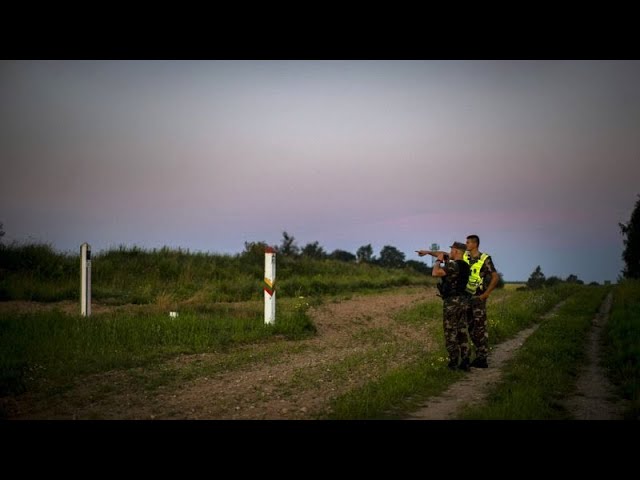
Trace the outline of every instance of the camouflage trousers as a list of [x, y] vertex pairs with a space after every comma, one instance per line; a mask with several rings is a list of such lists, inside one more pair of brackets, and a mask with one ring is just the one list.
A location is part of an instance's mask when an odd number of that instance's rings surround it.
[[487, 359], [488, 353], [489, 352], [488, 345], [487, 319], [486, 306], [486, 300], [482, 300], [477, 296], [471, 297], [469, 308], [467, 311], [467, 318], [469, 334], [475, 347], [476, 354], [476, 358]]
[[467, 321], [468, 299], [463, 296], [454, 296], [444, 300], [443, 307], [443, 323], [445, 342], [446, 347], [450, 361], [457, 362], [459, 358], [465, 359], [469, 357], [469, 348], [467, 332]]

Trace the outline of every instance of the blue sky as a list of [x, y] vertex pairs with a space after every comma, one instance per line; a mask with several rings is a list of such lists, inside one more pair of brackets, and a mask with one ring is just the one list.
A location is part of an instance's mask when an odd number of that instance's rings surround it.
[[616, 280], [622, 268], [622, 239], [617, 222], [628, 222], [640, 187], [640, 61], [0, 61], [0, 218], [6, 232], [5, 241], [45, 241], [60, 250], [76, 251], [87, 240], [95, 251], [122, 244], [155, 247], [168, 246], [223, 253], [239, 253], [247, 240], [279, 244], [285, 229], [301, 246], [317, 240], [326, 250], [343, 249], [355, 252], [359, 246], [372, 243], [376, 255], [384, 245], [394, 245], [410, 259], [420, 259], [412, 252], [436, 242], [443, 246], [475, 233], [507, 280], [525, 280], [538, 264], [547, 276], [575, 274], [584, 281]]

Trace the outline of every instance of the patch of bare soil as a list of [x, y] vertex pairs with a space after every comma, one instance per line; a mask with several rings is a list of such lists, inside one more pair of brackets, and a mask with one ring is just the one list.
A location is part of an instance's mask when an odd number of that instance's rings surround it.
[[601, 366], [602, 362], [601, 341], [604, 328], [608, 320], [612, 302], [612, 293], [610, 293], [602, 304], [598, 313], [592, 322], [592, 327], [588, 336], [585, 362], [579, 373], [577, 383], [577, 393], [566, 400], [565, 405], [576, 419], [583, 420], [611, 420], [622, 419], [625, 406], [625, 402], [614, 393], [614, 389], [607, 377], [604, 368]]
[[[454, 419], [460, 410], [468, 404], [478, 404], [484, 401], [490, 389], [502, 379], [502, 368], [507, 361], [509, 361], [530, 335], [537, 329], [538, 324], [521, 331], [513, 338], [498, 345], [491, 350], [488, 360], [489, 368], [484, 369], [472, 368], [463, 379], [451, 385], [447, 390], [437, 397], [432, 397], [406, 418], [410, 420], [439, 420]], [[562, 302], [561, 302], [544, 316], [549, 317], [555, 315]]]
[[[426, 325], [402, 325], [392, 319], [393, 313], [434, 297], [436, 290], [417, 287], [374, 295], [355, 296], [351, 299], [337, 303], [327, 303], [309, 311], [317, 330], [316, 337], [296, 342], [283, 342], [283, 353], [264, 362], [252, 362], [243, 367], [196, 379], [176, 388], [159, 389], [152, 393], [146, 392], [125, 372], [110, 372], [85, 379], [75, 388], [57, 398], [48, 398], [46, 406], [25, 395], [19, 405], [7, 406], [11, 418], [52, 418], [185, 419], [295, 419], [316, 418], [322, 412], [326, 412], [329, 402], [335, 397], [368, 381], [375, 376], [412, 359], [409, 349], [398, 348], [398, 353], [386, 362], [365, 362], [341, 376], [332, 375], [331, 369], [336, 362], [379, 349], [380, 343], [358, 340], [358, 335], [379, 331], [392, 342], [403, 345], [421, 343], [426, 351], [434, 346], [427, 334]], [[181, 356], [167, 362], [167, 368], [179, 368], [194, 361], [219, 362], [225, 353]], [[270, 345], [251, 345], [243, 347], [257, 354]]]

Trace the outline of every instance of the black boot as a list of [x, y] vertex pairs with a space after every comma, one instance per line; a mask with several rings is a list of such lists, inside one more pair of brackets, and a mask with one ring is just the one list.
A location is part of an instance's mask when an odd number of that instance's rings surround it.
[[470, 371], [470, 361], [468, 357], [464, 357], [466, 358], [463, 358], [459, 366], [457, 367], [461, 370], [466, 371]]
[[476, 357], [473, 362], [471, 362], [470, 366], [477, 368], [488, 368], [487, 358]]

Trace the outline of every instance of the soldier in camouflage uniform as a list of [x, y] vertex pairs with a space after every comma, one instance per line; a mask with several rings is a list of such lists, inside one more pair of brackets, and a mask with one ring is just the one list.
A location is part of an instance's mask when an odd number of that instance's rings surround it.
[[476, 357], [470, 366], [481, 368], [488, 368], [488, 342], [486, 300], [499, 281], [499, 277], [490, 255], [478, 251], [480, 240], [477, 235], [468, 235], [466, 242], [467, 251], [462, 258], [470, 266], [470, 274], [466, 290], [471, 296], [469, 308], [467, 312], [467, 318], [469, 333], [476, 349]]
[[450, 258], [442, 264], [445, 259], [443, 255], [440, 255], [432, 270], [432, 276], [441, 277], [441, 283], [437, 286], [443, 299], [443, 322], [445, 341], [449, 359], [448, 368], [455, 370], [457, 368], [468, 371], [470, 366], [468, 339], [466, 330], [467, 326], [467, 313], [469, 296], [465, 291], [470, 271], [469, 266], [462, 258], [466, 249], [465, 244], [455, 241], [451, 247]]

